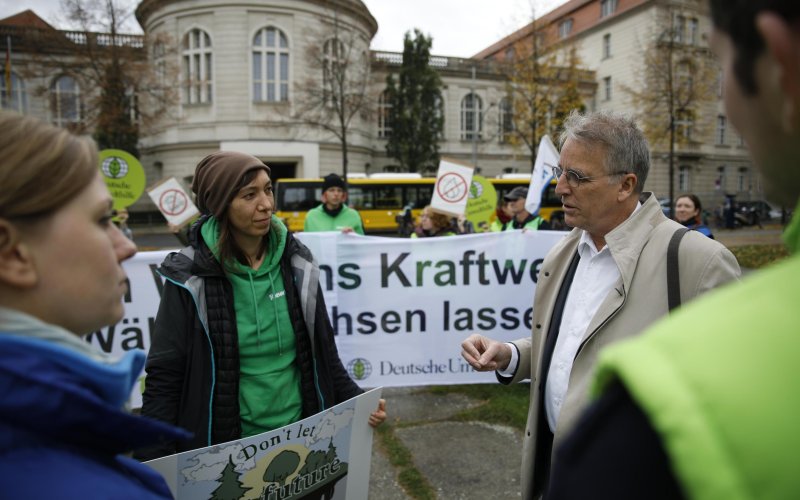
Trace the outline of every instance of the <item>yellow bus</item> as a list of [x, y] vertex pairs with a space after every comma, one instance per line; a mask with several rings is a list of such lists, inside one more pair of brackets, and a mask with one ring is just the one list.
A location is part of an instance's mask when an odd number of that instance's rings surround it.
[[[348, 205], [360, 212], [366, 233], [379, 233], [394, 232], [398, 230], [397, 216], [402, 215], [406, 207], [411, 207], [413, 219], [417, 220], [423, 208], [430, 203], [436, 178], [427, 178], [393, 174], [385, 176], [375, 175], [368, 178], [348, 178]], [[307, 211], [321, 204], [322, 179], [281, 178], [276, 183], [275, 194], [277, 210], [275, 215], [283, 220], [293, 232], [302, 232]], [[555, 211], [560, 212], [561, 202], [554, 192], [555, 183], [551, 183], [543, 196], [540, 214], [549, 221]], [[528, 187], [530, 176], [515, 178], [495, 178], [489, 179], [496, 189], [499, 200], [514, 187], [520, 186]]]

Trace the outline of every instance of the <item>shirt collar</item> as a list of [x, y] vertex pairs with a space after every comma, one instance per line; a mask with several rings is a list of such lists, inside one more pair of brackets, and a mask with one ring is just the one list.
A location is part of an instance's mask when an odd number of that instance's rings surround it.
[[[589, 234], [586, 230], [581, 230], [581, 237], [578, 246], [578, 251], [581, 257], [581, 258], [592, 257], [608, 249], [608, 244], [605, 245], [602, 250], [598, 251], [594, 242]], [[642, 202], [637, 202], [637, 204], [633, 211], [626, 220], [628, 220], [642, 208]], [[586, 255], [587, 250], [590, 254]]]

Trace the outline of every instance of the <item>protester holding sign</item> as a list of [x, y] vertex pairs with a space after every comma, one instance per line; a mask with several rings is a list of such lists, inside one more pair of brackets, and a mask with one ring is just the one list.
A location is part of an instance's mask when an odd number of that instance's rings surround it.
[[143, 499], [172, 498], [162, 476], [123, 455], [131, 449], [166, 438], [177, 441], [189, 434], [167, 424], [126, 414], [123, 409], [145, 361], [141, 350], [128, 351], [121, 359], [114, 359], [85, 342], [80, 336], [121, 320], [124, 312], [122, 299], [127, 290], [126, 276], [121, 263], [135, 254], [136, 247], [112, 222], [112, 200], [98, 170], [98, 152], [93, 142], [28, 117], [0, 111], [0, 186], [0, 316], [0, 479], [3, 498], [132, 498]]
[[335, 231], [353, 232], [364, 235], [363, 223], [359, 212], [349, 207], [345, 203], [347, 199], [347, 193], [345, 180], [334, 172], [323, 178], [322, 193], [322, 204], [309, 211], [304, 222], [304, 232]]
[[[269, 167], [255, 157], [242, 153], [221, 151], [207, 156], [197, 165], [192, 187], [202, 216], [190, 229], [190, 246], [167, 257], [158, 271], [167, 279], [156, 320], [148, 362], [142, 414], [194, 430], [195, 438], [187, 443], [170, 442], [139, 453], [140, 458], [152, 458], [251, 436], [287, 425], [364, 392], [350, 378], [339, 358], [319, 281], [319, 271], [309, 250], [295, 239], [279, 219], [273, 217], [274, 203]], [[386, 418], [383, 399], [369, 421], [374, 426]]]
[[456, 234], [453, 230], [451, 219], [448, 215], [433, 211], [429, 204], [422, 211], [419, 222], [414, 231], [410, 236], [412, 238], [418, 238], [444, 236], [452, 236]]

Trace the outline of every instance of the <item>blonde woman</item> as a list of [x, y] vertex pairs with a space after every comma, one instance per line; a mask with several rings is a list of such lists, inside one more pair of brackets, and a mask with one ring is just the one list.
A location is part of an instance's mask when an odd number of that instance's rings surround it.
[[183, 439], [189, 434], [163, 423], [129, 415], [122, 409], [144, 365], [144, 351], [131, 351], [117, 360], [92, 347], [80, 337], [121, 319], [124, 313], [122, 298], [128, 288], [122, 262], [134, 255], [137, 247], [112, 223], [112, 201], [99, 172], [96, 146], [90, 139], [75, 137], [66, 131], [20, 115], [0, 111], [0, 317], [0, 477], [3, 498], [120, 498], [141, 499], [172, 498], [162, 478], [146, 467], [122, 454], [164, 438]]

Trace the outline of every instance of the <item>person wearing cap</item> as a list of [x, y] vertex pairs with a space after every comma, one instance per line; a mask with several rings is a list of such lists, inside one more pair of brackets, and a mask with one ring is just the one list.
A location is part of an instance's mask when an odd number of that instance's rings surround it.
[[[635, 122], [626, 116], [608, 112], [584, 114], [573, 112], [564, 123], [559, 164], [553, 171], [558, 181], [555, 193], [561, 197], [566, 224], [575, 228], [551, 249], [539, 270], [531, 320], [531, 335], [507, 344], [474, 333], [462, 343], [462, 355], [477, 371], [495, 371], [499, 381], [506, 384], [531, 379], [528, 418], [523, 443], [521, 482], [523, 499], [539, 498], [547, 489], [553, 444], [561, 444], [588, 403], [588, 388], [601, 348], [638, 334], [669, 311], [667, 262], [667, 249], [673, 234], [686, 228], [665, 217], [653, 193], [643, 193], [650, 157], [647, 141]], [[693, 230], [685, 233], [678, 249], [678, 272], [671, 275], [677, 278], [681, 300], [685, 302], [708, 290], [738, 278], [740, 271], [735, 257], [722, 245]]]
[[[158, 270], [165, 280], [147, 362], [142, 414], [194, 431], [194, 438], [186, 443], [171, 441], [137, 452], [136, 457], [145, 460], [247, 437], [285, 426], [342, 402], [363, 392], [351, 379], [339, 358], [319, 281], [319, 270], [309, 250], [301, 244], [273, 214], [275, 206], [269, 167], [251, 155], [221, 150], [206, 157], [197, 164], [192, 188], [202, 215], [192, 226], [189, 233], [190, 246], [168, 255]], [[385, 420], [384, 400], [370, 418], [370, 424], [374, 426]]]
[[505, 226], [503, 230], [505, 231], [517, 229], [533, 230], [544, 229], [548, 229], [549, 225], [542, 217], [529, 213], [525, 207], [525, 203], [528, 193], [528, 187], [517, 186], [504, 196], [504, 200], [508, 205], [512, 214], [512, 218]]
[[322, 192], [322, 203], [313, 209], [309, 210], [304, 223], [304, 231], [309, 232], [334, 231], [354, 232], [364, 235], [363, 223], [359, 212], [346, 205], [347, 193], [344, 178], [332, 172], [323, 179]]

